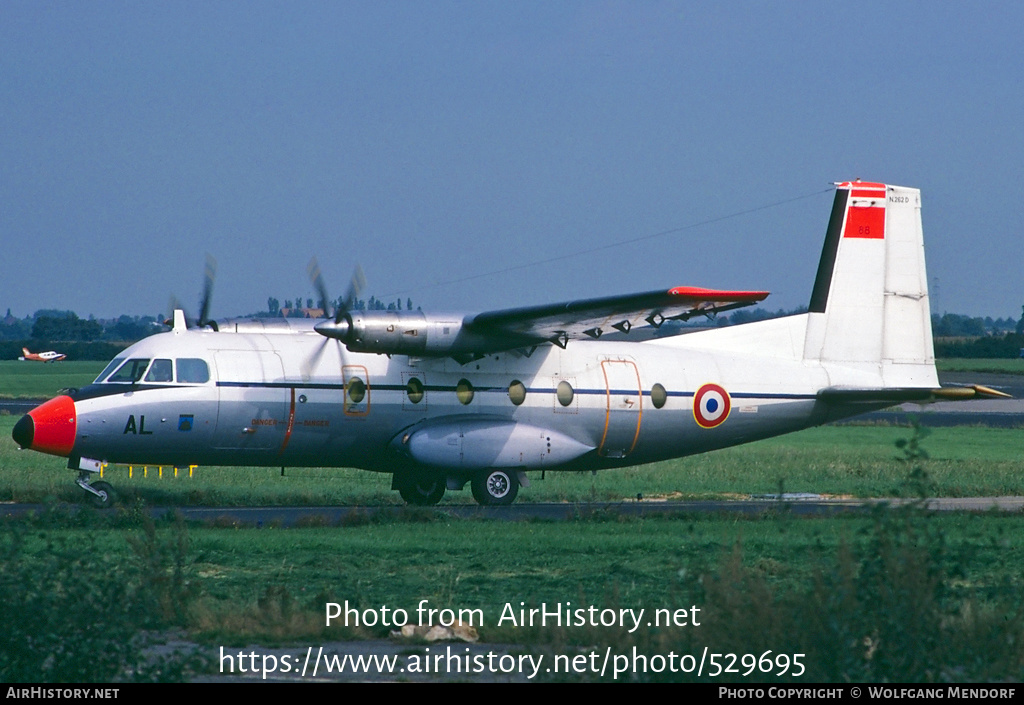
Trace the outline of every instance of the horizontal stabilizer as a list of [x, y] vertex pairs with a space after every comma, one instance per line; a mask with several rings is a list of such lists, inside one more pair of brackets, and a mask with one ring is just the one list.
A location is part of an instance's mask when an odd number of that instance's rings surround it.
[[934, 390], [933, 393], [937, 400], [948, 401], [954, 401], [964, 399], [969, 399], [990, 398], [994, 399], [1003, 398], [1013, 398], [1010, 394], [993, 389], [980, 385], [970, 385], [962, 387], [948, 387]]
[[890, 402], [895, 404], [905, 402], [928, 403], [940, 401], [962, 401], [979, 399], [1012, 398], [1010, 394], [979, 385], [936, 388], [857, 388], [831, 387], [820, 390], [816, 395], [820, 400], [830, 403], [842, 403], [846, 404]]

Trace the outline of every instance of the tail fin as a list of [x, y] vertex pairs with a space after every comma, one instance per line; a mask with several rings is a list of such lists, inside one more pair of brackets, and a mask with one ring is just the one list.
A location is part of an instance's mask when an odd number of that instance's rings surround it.
[[22, 350], [25, 357], [27, 357], [31, 355], [32, 354], [27, 348], [23, 347]]
[[884, 387], [937, 386], [923, 243], [920, 190], [860, 181], [839, 183], [809, 308], [804, 357], [831, 366], [879, 374]]

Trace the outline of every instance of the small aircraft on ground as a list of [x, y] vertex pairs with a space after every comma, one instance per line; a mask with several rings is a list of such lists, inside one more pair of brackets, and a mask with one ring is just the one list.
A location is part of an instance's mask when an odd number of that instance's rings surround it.
[[19, 356], [18, 361], [25, 361], [53, 362], [65, 360], [66, 354], [53, 351], [49, 351], [37, 353], [30, 352], [28, 348], [22, 348], [23, 356]]
[[[480, 504], [511, 504], [530, 471], [612, 469], [694, 454], [786, 433], [901, 403], [1007, 395], [980, 386], [940, 388], [934, 361], [918, 189], [855, 181], [839, 183], [807, 312], [777, 319], [693, 332], [663, 324], [751, 305], [769, 295], [763, 291], [721, 291], [688, 287], [472, 314], [426, 316], [422, 311], [353, 311], [353, 287], [333, 316], [319, 322], [292, 319], [207, 322], [210, 275], [199, 320], [192, 324], [180, 309], [173, 312], [173, 330], [141, 340], [117, 356], [90, 386], [45, 402], [17, 421], [12, 436], [21, 447], [68, 458], [80, 486], [102, 507], [114, 499], [109, 483], [90, 481], [104, 463], [195, 465], [355, 467], [392, 474], [392, 486], [411, 504], [436, 504], [448, 489], [470, 488]], [[309, 272], [323, 301], [329, 300], [315, 261]]]

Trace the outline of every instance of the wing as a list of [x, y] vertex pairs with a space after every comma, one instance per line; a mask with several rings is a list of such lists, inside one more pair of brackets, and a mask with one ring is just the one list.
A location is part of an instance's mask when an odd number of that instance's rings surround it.
[[596, 339], [609, 332], [628, 333], [637, 326], [661, 327], [666, 320], [686, 321], [697, 315], [709, 315], [754, 304], [765, 299], [770, 292], [721, 291], [691, 287], [678, 287], [672, 289], [486, 312], [467, 319], [464, 326], [475, 335], [494, 340], [514, 340], [529, 343], [552, 342], [564, 348], [571, 339]]
[[596, 339], [609, 332], [629, 333], [633, 328], [644, 326], [657, 328], [671, 320], [687, 320], [697, 315], [708, 315], [757, 303], [768, 296], [768, 292], [721, 291], [678, 286], [672, 289], [486, 312], [465, 317], [428, 317], [421, 311], [376, 311], [346, 310], [339, 319], [322, 321], [313, 326], [316, 332], [344, 343], [350, 351], [391, 355], [400, 354], [422, 357], [451, 357], [462, 363], [496, 352], [531, 348], [549, 342], [565, 348], [570, 340]]

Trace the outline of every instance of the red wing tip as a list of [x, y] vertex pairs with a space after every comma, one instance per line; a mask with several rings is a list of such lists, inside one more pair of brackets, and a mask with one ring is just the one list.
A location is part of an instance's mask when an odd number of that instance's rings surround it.
[[729, 291], [715, 290], [697, 287], [682, 286], [673, 288], [668, 291], [668, 295], [686, 297], [706, 301], [760, 301], [767, 297], [770, 292], [764, 291]]

